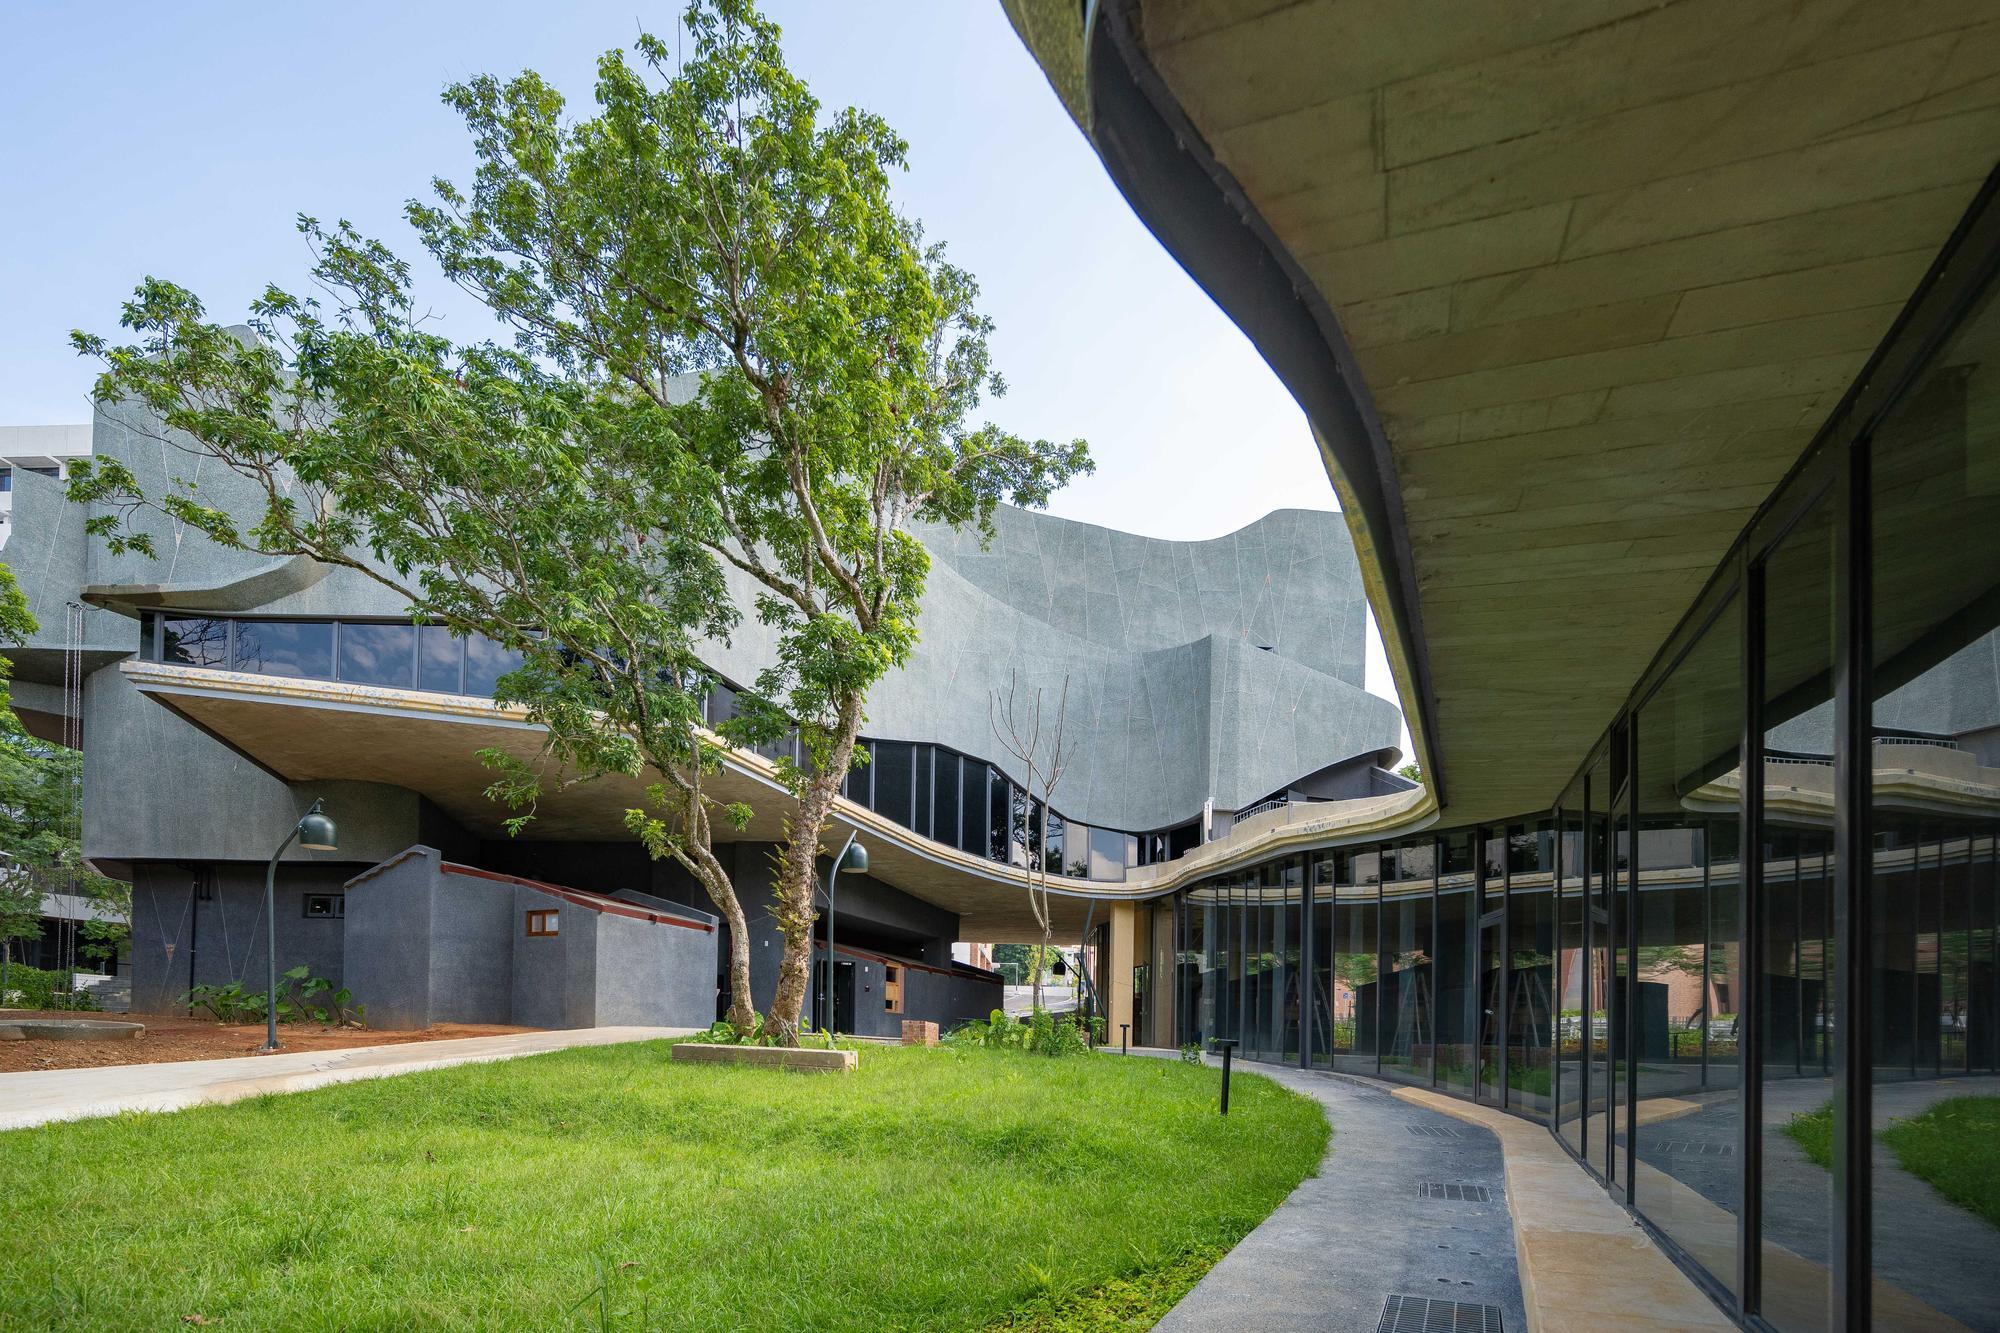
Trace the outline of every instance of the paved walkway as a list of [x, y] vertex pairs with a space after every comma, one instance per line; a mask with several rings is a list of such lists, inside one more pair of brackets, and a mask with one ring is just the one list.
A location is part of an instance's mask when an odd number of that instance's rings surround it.
[[[1428, 1300], [1497, 1307], [1508, 1330], [1528, 1329], [1505, 1193], [1505, 1169], [1499, 1142], [1492, 1133], [1398, 1099], [1384, 1083], [1259, 1064], [1247, 1070], [1321, 1101], [1335, 1132], [1319, 1170], [1212, 1269], [1157, 1327], [1167, 1333], [1207, 1330], [1372, 1330], [1382, 1326], [1386, 1304]], [[1404, 1311], [1395, 1328], [1480, 1328], [1478, 1322], [1431, 1322], [1420, 1307]]]
[[172, 1111], [194, 1106], [472, 1063], [502, 1060], [549, 1051], [689, 1035], [695, 1029], [632, 1026], [541, 1032], [211, 1060], [0, 1074], [0, 1130], [23, 1128], [53, 1121], [115, 1115], [127, 1111]]

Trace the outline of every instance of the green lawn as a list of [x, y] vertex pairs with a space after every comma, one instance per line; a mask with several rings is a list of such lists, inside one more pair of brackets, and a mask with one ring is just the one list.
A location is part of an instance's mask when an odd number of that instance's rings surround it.
[[1107, 1329], [1148, 1327], [1219, 1255], [1264, 1217], [1320, 1160], [1328, 1132], [1319, 1106], [1258, 1077], [1238, 1075], [1227, 1120], [1215, 1114], [1218, 1072], [1169, 1061], [1100, 1055], [1062, 1060], [983, 1050], [868, 1048], [855, 1075], [834, 1076], [667, 1064], [663, 1043], [557, 1053], [171, 1114], [82, 1122], [0, 1134], [6, 1218], [0, 1229], [0, 1327], [163, 1328], [204, 1319], [225, 1328], [956, 1328]]

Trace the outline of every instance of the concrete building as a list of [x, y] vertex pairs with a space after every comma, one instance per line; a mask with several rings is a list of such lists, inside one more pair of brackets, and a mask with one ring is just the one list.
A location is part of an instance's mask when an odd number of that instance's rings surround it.
[[[1017, 30], [1136, 213], [1264, 354], [1311, 421], [1348, 525], [1429, 785], [1421, 798], [1370, 824], [1318, 809], [1259, 819], [1176, 863], [1153, 906], [1115, 906], [1112, 973], [1181, 1040], [1235, 1039], [1250, 1056], [1431, 1088], [1539, 1122], [1732, 1320], [1752, 1329], [2000, 1328], [1999, 1231], [1910, 1175], [1875, 1132], [1959, 1097], [2000, 1094], [2000, 461], [1999, 375], [2000, 13], [1954, 0], [1855, 6], [1832, 0], [1445, 6], [1353, 0], [1004, 0]], [[1614, 1243], [1538, 1259], [1584, 1305], [1558, 1313], [1567, 1327], [1638, 1325], [1649, 1313], [1586, 1304]], [[1833, 1126], [1824, 1165], [1807, 1158], [1786, 1128], [1824, 1112]], [[1955, 1147], [1980, 1161], [2000, 1153], [1990, 1129], [1962, 1129]]]
[[[521, 711], [492, 702], [493, 682], [515, 663], [495, 645], [412, 624], [398, 601], [359, 572], [233, 553], [150, 515], [158, 558], [111, 555], [52, 481], [22, 488], [9, 555], [45, 633], [16, 654], [23, 704], [86, 736], [83, 844], [94, 864], [133, 883], [132, 1005], [166, 1010], [189, 986], [263, 975], [263, 861], [302, 809], [319, 798], [341, 826], [338, 853], [287, 852], [280, 874], [278, 962], [346, 983], [376, 1022], [708, 1023], [726, 1006], [726, 936], [705, 893], [671, 862], [652, 862], [624, 830], [623, 812], [642, 800], [636, 784], [608, 778], [548, 796], [523, 836], [509, 837], [476, 753], [487, 746], [532, 758], [541, 736]], [[1366, 608], [1358, 566], [1337, 513], [1283, 510], [1212, 542], [1164, 542], [1006, 508], [990, 546], [942, 528], [920, 533], [935, 555], [916, 657], [871, 694], [862, 764], [850, 776], [826, 853], [853, 832], [871, 854], [868, 875], [843, 875], [836, 890], [832, 970], [822, 942], [815, 984], [843, 1031], [894, 1036], [906, 1017], [953, 1023], [1004, 1007], [998, 974], [953, 956], [955, 944], [1040, 939], [1023, 885], [1031, 848], [1040, 847], [1054, 884], [1057, 937], [1098, 959], [1097, 1013], [1125, 990], [1108, 970], [1115, 909], [1147, 899], [1167, 868], [1246, 821], [1297, 810], [1373, 809], [1418, 795], [1396, 775], [1399, 711], [1362, 688]], [[770, 750], [732, 753], [711, 794], [755, 811], [718, 846], [752, 922], [752, 1005], [768, 1008], [781, 951], [769, 920], [773, 852], [789, 807]], [[241, 479], [161, 444], [154, 421], [125, 406], [100, 411], [89, 430], [92, 451], [123, 460], [150, 487], [192, 480], [208, 502], [249, 512], [262, 499]], [[1025, 774], [994, 734], [988, 701], [1010, 687], [1066, 696], [1073, 760], [1047, 811], [1023, 790]], [[724, 682], [754, 679], [775, 646], [750, 616], [739, 633], [704, 654]], [[725, 683], [706, 700], [711, 724], [730, 716], [736, 693]], [[558, 945], [528, 928], [543, 911], [561, 914]], [[648, 914], [709, 924], [695, 930], [648, 919]]]

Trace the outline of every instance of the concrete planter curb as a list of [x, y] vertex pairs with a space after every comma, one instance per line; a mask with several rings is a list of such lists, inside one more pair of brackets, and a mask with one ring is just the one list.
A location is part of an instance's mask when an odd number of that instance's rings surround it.
[[143, 1035], [145, 1028], [143, 1023], [97, 1019], [71, 1019], [22, 1018], [0, 1021], [0, 1040], [77, 1040], [94, 1041], [135, 1039]]
[[819, 1072], [849, 1072], [858, 1067], [859, 1052], [846, 1049], [818, 1049], [723, 1045], [681, 1042], [672, 1046], [670, 1059], [677, 1062], [729, 1064], [742, 1064], [757, 1067]]

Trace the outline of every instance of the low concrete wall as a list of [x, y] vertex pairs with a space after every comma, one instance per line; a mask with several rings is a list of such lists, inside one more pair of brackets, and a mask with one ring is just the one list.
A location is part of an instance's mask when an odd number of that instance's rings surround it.
[[680, 1042], [671, 1047], [671, 1060], [681, 1063], [740, 1064], [755, 1067], [817, 1072], [849, 1072], [858, 1067], [859, 1053], [848, 1049], [777, 1048]]

